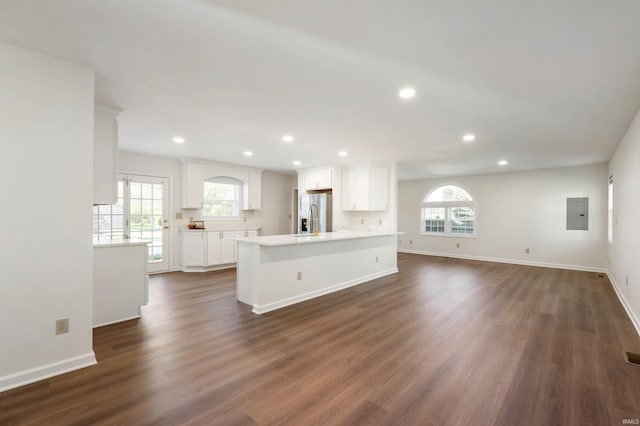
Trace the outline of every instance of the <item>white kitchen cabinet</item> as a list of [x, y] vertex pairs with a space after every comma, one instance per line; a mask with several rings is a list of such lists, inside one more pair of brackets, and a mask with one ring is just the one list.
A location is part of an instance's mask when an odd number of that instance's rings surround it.
[[200, 231], [196, 231], [194, 232], [181, 232], [182, 239], [181, 237], [182, 265], [184, 267], [200, 266], [205, 266], [205, 247], [206, 249], [205, 233]]
[[236, 255], [235, 242], [228, 238], [233, 238], [235, 234], [234, 231], [207, 231], [207, 262], [206, 266], [211, 266], [234, 263], [236, 262]]
[[229, 239], [234, 237], [234, 231], [221, 231], [220, 248], [220, 264], [227, 264], [236, 262], [236, 241]]
[[317, 190], [332, 189], [332, 184], [333, 168], [323, 168], [321, 169], [317, 169], [305, 170], [303, 173], [304, 191], [312, 190]]
[[199, 209], [203, 207], [204, 185], [204, 166], [200, 164], [189, 162], [183, 162], [182, 165], [183, 192], [182, 207], [184, 209]]
[[237, 243], [231, 238], [238, 237], [251, 237], [259, 235], [259, 229], [236, 230], [184, 230], [180, 232], [182, 244], [182, 260], [181, 269], [185, 272], [201, 272], [219, 269], [234, 265], [237, 261]]
[[93, 200], [94, 204], [101, 204], [108, 205], [115, 204], [117, 200], [118, 160], [118, 126], [117, 119], [123, 110], [113, 107], [95, 106], [94, 115], [94, 189]]
[[260, 172], [249, 171], [247, 181], [243, 185], [243, 199], [242, 210], [261, 210], [261, 177], [262, 173]]
[[342, 211], [380, 211], [387, 210], [388, 204], [388, 169], [385, 167], [360, 167], [362, 168], [345, 169], [342, 173]]
[[220, 231], [214, 231], [205, 233], [207, 240], [207, 259], [206, 266], [218, 265], [220, 264], [221, 246], [221, 242], [220, 242], [222, 234]]
[[248, 229], [250, 230], [245, 230], [235, 231], [235, 237], [238, 238], [256, 237], [260, 235], [257, 229]]
[[370, 193], [369, 210], [376, 211], [383, 211], [388, 209], [389, 185], [389, 171], [387, 167], [370, 167]]

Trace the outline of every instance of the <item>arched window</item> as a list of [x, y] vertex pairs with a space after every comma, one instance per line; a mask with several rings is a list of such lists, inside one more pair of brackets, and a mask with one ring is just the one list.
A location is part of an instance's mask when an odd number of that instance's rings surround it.
[[421, 232], [426, 234], [435, 235], [468, 236], [476, 236], [476, 231], [475, 216], [476, 210], [476, 206], [475, 202], [468, 192], [458, 186], [450, 185], [446, 185], [437, 188], [428, 194], [425, 198], [422, 204], [421, 225]]
[[223, 177], [219, 176], [204, 180], [203, 214], [203, 218], [239, 217], [240, 205], [240, 190], [242, 182], [236, 179], [229, 177]]

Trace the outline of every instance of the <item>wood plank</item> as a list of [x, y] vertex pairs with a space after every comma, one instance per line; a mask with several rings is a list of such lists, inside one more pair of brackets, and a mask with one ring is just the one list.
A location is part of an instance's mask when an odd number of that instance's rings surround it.
[[329, 424], [344, 425], [365, 424], [622, 424], [622, 420], [640, 418], [640, 367], [625, 364], [622, 351], [640, 352], [640, 341], [608, 281], [593, 273], [404, 254], [398, 254], [399, 273], [260, 316], [235, 300], [235, 270], [198, 274], [170, 273], [151, 277], [149, 305], [143, 308], [143, 318], [94, 330], [94, 348], [100, 364], [0, 394], [0, 425], [44, 424]]

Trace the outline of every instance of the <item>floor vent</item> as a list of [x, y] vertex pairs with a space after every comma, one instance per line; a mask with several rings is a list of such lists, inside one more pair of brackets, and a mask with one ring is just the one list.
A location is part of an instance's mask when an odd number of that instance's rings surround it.
[[605, 275], [601, 273], [597, 273], [596, 277], [597, 276], [599, 278], [604, 278], [605, 276]]
[[630, 352], [625, 352], [625, 360], [627, 363], [640, 366], [640, 354], [638, 354]]

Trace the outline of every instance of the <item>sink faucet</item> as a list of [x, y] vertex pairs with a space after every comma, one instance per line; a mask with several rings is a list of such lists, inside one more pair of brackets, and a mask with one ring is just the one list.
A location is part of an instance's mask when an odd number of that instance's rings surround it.
[[[315, 204], [311, 204], [309, 207], [308, 211], [308, 215], [309, 229], [311, 233], [312, 231], [314, 235], [318, 235], [319, 233], [319, 227], [318, 221], [319, 223], [319, 217], [318, 206]], [[315, 206], [315, 218], [314, 220], [313, 213], [313, 209]], [[315, 226], [313, 226], [314, 222], [315, 220]]]

